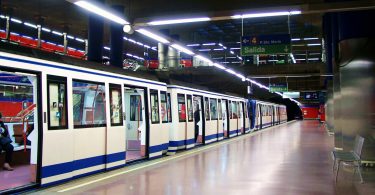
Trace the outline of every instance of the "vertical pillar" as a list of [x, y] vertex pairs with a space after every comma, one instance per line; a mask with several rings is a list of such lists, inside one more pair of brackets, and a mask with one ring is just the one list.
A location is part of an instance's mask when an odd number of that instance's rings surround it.
[[[111, 35], [110, 40], [111, 47], [110, 45], [111, 50], [110, 51], [110, 64], [117, 67], [122, 68], [123, 66], [123, 43], [124, 45], [123, 38], [123, 26], [113, 22], [111, 22], [110, 27], [110, 31]], [[123, 13], [124, 7], [119, 5], [114, 5], [113, 4], [112, 9], [121, 14], [118, 15], [123, 15]]]
[[[103, 41], [104, 27], [104, 21], [102, 17], [95, 14], [90, 13], [89, 15], [88, 36], [88, 53], [87, 53], [89, 61], [102, 62]], [[104, 4], [104, 0], [95, 0], [99, 3], [100, 3]]]
[[375, 58], [374, 54], [375, 46], [375, 30], [371, 25], [375, 16], [375, 10], [362, 10], [358, 11], [342, 12], [338, 13], [338, 41], [340, 61], [338, 61], [340, 78], [341, 102], [341, 122], [340, 120], [343, 140], [343, 148], [346, 152], [352, 150], [355, 141], [355, 137], [359, 135], [365, 138], [361, 158], [365, 161], [373, 161], [375, 158], [375, 151], [374, 130], [375, 118], [373, 113], [375, 113], [375, 105], [374, 101], [375, 95]]
[[[159, 68], [157, 69], [163, 69], [168, 67], [168, 57], [167, 59], [168, 46], [165, 45], [161, 43], [158, 43], [158, 54]], [[164, 36], [169, 36], [169, 30], [167, 29], [164, 29], [160, 30], [161, 34], [166, 35]]]
[[[174, 48], [169, 46], [168, 48], [167, 57], [167, 64], [169, 68], [174, 68], [179, 66], [180, 62], [180, 52]], [[179, 40], [179, 36], [177, 35], [172, 35], [171, 38], [177, 41]]]

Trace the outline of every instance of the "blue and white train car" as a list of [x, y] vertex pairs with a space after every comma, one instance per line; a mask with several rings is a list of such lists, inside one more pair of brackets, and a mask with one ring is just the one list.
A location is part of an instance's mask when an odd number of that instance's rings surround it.
[[[31, 92], [34, 106], [31, 112], [27, 117], [33, 116], [28, 128], [24, 130], [30, 146], [25, 149], [25, 155], [29, 155], [30, 162], [25, 164], [29, 167], [30, 183], [38, 183], [43, 186], [65, 181], [90, 174], [123, 166], [128, 160], [145, 158], [153, 158], [161, 156], [163, 152], [167, 152], [169, 141], [169, 123], [163, 123], [162, 113], [158, 106], [164, 103], [167, 87], [165, 83], [128, 76], [122, 74], [90, 68], [60, 63], [0, 52], [0, 73], [6, 73], [27, 80], [32, 83]], [[10, 118], [17, 118], [22, 116], [10, 116]], [[131, 126], [129, 121], [134, 121]]]

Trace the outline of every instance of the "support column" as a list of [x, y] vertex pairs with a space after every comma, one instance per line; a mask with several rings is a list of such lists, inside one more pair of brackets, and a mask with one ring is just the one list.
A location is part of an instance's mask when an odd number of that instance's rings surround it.
[[[88, 60], [101, 63], [102, 61], [103, 43], [104, 25], [104, 21], [102, 17], [95, 14], [90, 13], [89, 15], [88, 36]], [[95, 0], [99, 3], [100, 3], [104, 4], [104, 0]]]
[[352, 150], [355, 141], [355, 137], [359, 135], [365, 138], [361, 156], [364, 161], [375, 161], [375, 152], [374, 129], [375, 119], [374, 115], [375, 111], [375, 105], [374, 101], [375, 95], [375, 58], [374, 54], [375, 48], [375, 30], [371, 25], [375, 16], [375, 10], [365, 10], [359, 11], [342, 12], [338, 13], [338, 41], [340, 61], [338, 61], [339, 67], [341, 95], [340, 101], [341, 111], [340, 116], [343, 141], [343, 148], [346, 152]]
[[[180, 52], [174, 48], [170, 46], [168, 48], [167, 60], [167, 64], [169, 68], [175, 68], [179, 66], [180, 62]], [[179, 41], [179, 36], [177, 35], [171, 35], [172, 39]]]
[[[168, 60], [167, 56], [168, 50], [168, 46], [161, 43], [158, 43], [158, 54], [159, 68], [157, 69], [163, 69], [168, 67]], [[165, 36], [169, 36], [169, 32], [171, 32], [167, 29], [164, 29], [160, 30], [161, 34]]]
[[[111, 35], [110, 40], [110, 49], [111, 47], [110, 54], [110, 64], [113, 66], [120, 67], [118, 68], [123, 68], [123, 43], [124, 45], [123, 36], [123, 26], [113, 22], [111, 22], [110, 27], [110, 31]], [[119, 15], [123, 15], [124, 7], [119, 5], [114, 5], [113, 4], [112, 9], [119, 13]]]

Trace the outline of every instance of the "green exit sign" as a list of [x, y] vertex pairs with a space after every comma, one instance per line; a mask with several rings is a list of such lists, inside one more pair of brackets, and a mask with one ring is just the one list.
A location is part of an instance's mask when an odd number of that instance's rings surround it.
[[277, 84], [270, 84], [269, 87], [269, 91], [272, 92], [288, 92], [288, 87], [287, 83], [281, 83]]

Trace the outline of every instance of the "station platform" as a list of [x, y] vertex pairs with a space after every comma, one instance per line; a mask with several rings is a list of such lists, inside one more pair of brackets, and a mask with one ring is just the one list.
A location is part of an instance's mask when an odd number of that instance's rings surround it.
[[311, 120], [307, 121], [295, 121], [238, 137], [219, 142], [195, 149], [178, 153], [174, 156], [170, 156], [125, 167], [117, 170], [77, 180], [61, 185], [32, 192], [36, 194], [49, 194], [59, 192], [69, 194], [195, 194], [264, 194], [373, 194], [373, 181], [369, 180], [369, 174], [364, 173], [365, 184], [359, 184], [357, 175], [353, 177], [350, 172], [344, 168], [337, 185], [334, 181], [331, 152], [333, 148], [333, 139], [319, 122]]

